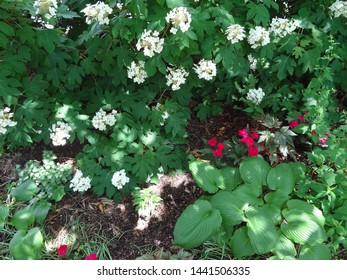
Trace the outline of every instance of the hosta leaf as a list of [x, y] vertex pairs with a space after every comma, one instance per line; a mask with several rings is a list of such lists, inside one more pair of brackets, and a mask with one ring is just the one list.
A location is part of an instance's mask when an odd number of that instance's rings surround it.
[[[285, 214], [284, 215], [287, 220], [291, 220], [290, 216], [291, 212], [293, 212], [298, 215], [302, 217], [306, 214], [306, 215], [310, 215], [305, 219], [310, 219], [314, 221], [323, 228], [325, 224], [325, 219], [321, 211], [316, 207], [315, 206], [303, 201], [295, 199], [291, 199], [293, 200], [289, 200], [287, 204], [288, 208], [290, 211]], [[296, 211], [294, 212], [294, 210], [298, 210]]]
[[39, 190], [34, 180], [28, 179], [30, 180], [27, 180], [17, 186], [11, 191], [11, 195], [17, 199], [17, 200], [28, 201], [32, 199], [35, 193], [37, 193]]
[[249, 184], [243, 184], [238, 187], [233, 191], [232, 192], [238, 199], [246, 203], [253, 205], [262, 205], [264, 201], [260, 198], [261, 192], [261, 187], [255, 185]]
[[295, 257], [297, 254], [295, 247], [292, 241], [291, 241], [282, 234], [280, 233], [274, 249], [271, 251], [275, 254], [281, 259], [283, 259], [289, 257]]
[[9, 247], [11, 256], [16, 260], [41, 260], [41, 255], [43, 244], [43, 237], [39, 228], [35, 227], [35, 228], [30, 229], [28, 233], [24, 230], [19, 230], [14, 236], [10, 242]]
[[270, 170], [267, 176], [267, 179], [268, 187], [273, 190], [279, 190], [284, 193], [288, 193], [288, 194], [292, 192], [295, 184], [295, 177], [290, 166], [288, 164], [282, 163], [275, 167]]
[[35, 205], [34, 211], [35, 219], [39, 224], [43, 224], [44, 220], [45, 220], [50, 209], [52, 205], [51, 203], [46, 202], [42, 201], [44, 202], [39, 202], [39, 203]]
[[247, 224], [247, 232], [251, 243], [254, 250], [257, 254], [263, 254], [271, 251], [274, 247], [277, 241], [278, 237], [278, 233], [270, 217], [265, 210], [259, 207], [254, 207], [250, 206], [245, 212]]
[[3, 228], [5, 224], [4, 222], [8, 216], [9, 212], [9, 209], [4, 205], [0, 204], [0, 233]]
[[247, 233], [247, 228], [248, 227], [244, 226], [235, 231], [233, 235], [229, 244], [230, 244], [231, 250], [233, 254], [236, 258], [240, 258], [254, 255], [256, 253], [255, 252], [251, 244], [249, 237]]
[[232, 190], [236, 187], [242, 182], [240, 174], [238, 168], [227, 166], [222, 168], [221, 168], [220, 172], [221, 171], [223, 183], [223, 187], [221, 187], [221, 189]]
[[243, 181], [257, 186], [261, 186], [266, 185], [266, 181], [267, 175], [270, 169], [269, 165], [263, 158], [259, 157], [248, 157], [240, 163], [240, 174]]
[[301, 249], [299, 257], [300, 260], [330, 260], [331, 258], [331, 253], [328, 246], [325, 244], [318, 244], [311, 247], [309, 246], [303, 246]]
[[23, 208], [25, 209], [18, 210], [13, 216], [11, 222], [17, 229], [26, 229], [35, 222], [35, 217], [32, 208]]
[[223, 184], [220, 170], [219, 170], [210, 164], [202, 161], [194, 161], [189, 164], [189, 168], [195, 181], [200, 188], [210, 193], [214, 193], [218, 191], [221, 186], [223, 186]]
[[222, 218], [218, 210], [212, 208], [212, 205], [208, 201], [204, 200], [198, 200], [193, 204], [187, 207], [178, 219], [175, 226], [174, 231], [174, 244], [180, 246], [184, 248], [190, 248], [197, 247], [217, 233], [220, 229], [222, 221]]
[[267, 194], [266, 194], [264, 198], [267, 203], [275, 206], [282, 207], [290, 198], [290, 197], [287, 193], [280, 190], [276, 190], [278, 191], [271, 192]]
[[306, 165], [304, 163], [300, 162], [290, 162], [289, 165], [290, 166], [295, 177], [295, 181], [298, 182], [303, 175], [304, 177], [306, 170]]
[[218, 209], [223, 219], [223, 223], [229, 228], [234, 225], [241, 223], [244, 219], [244, 213], [243, 208], [245, 207], [245, 203], [238, 199], [232, 192], [226, 191], [220, 191], [212, 196], [210, 202], [212, 204], [213, 208]]

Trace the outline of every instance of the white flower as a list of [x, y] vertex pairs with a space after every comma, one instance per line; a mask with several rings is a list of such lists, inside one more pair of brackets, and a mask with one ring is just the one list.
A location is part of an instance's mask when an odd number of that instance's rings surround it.
[[273, 18], [271, 23], [269, 31], [274, 33], [275, 35], [280, 37], [281, 38], [282, 38], [291, 33], [297, 28], [297, 24], [295, 20], [291, 20], [283, 18], [279, 18], [275, 17], [277, 18]]
[[270, 43], [269, 32], [264, 28], [260, 26], [256, 26], [255, 28], [250, 30], [249, 34], [248, 41], [251, 45], [251, 48], [255, 49], [256, 48], [260, 46], [264, 46]]
[[112, 8], [108, 5], [103, 2], [99, 1], [95, 4], [91, 5], [92, 4], [87, 4], [87, 5], [81, 12], [85, 14], [86, 18], [86, 24], [90, 24], [94, 21], [98, 22], [101, 25], [105, 24], [108, 25], [109, 23], [108, 14], [109, 16], [112, 12]]
[[230, 25], [225, 32], [226, 36], [227, 34], [227, 39], [233, 44], [243, 40], [246, 36], [244, 29], [245, 28], [238, 24], [232, 24], [234, 25]]
[[144, 31], [141, 35], [141, 37], [137, 43], [136, 47], [139, 52], [143, 47], [144, 51], [144, 55], [149, 57], [153, 57], [155, 53], [160, 53], [163, 49], [164, 39], [160, 39], [159, 36], [159, 32], [155, 31], [150, 31], [144, 30]]
[[112, 184], [117, 188], [120, 189], [124, 188], [122, 187], [129, 182], [129, 178], [127, 177], [124, 169], [121, 170], [114, 173], [111, 182], [112, 180]]
[[116, 6], [119, 10], [122, 10], [123, 8], [123, 3], [117, 3]]
[[116, 110], [112, 110], [112, 112], [107, 114], [106, 113], [104, 110], [100, 109], [93, 118], [92, 121], [93, 127], [99, 130], [106, 130], [106, 125], [111, 126], [115, 124], [116, 120], [116, 115], [117, 111]]
[[191, 21], [191, 15], [187, 10], [187, 8], [181, 6], [175, 8], [168, 13], [165, 18], [167, 22], [172, 24], [173, 26], [170, 30], [171, 33], [176, 34], [179, 28], [182, 32], [186, 32], [190, 27]]
[[167, 86], [171, 86], [173, 91], [181, 89], [180, 88], [180, 86], [186, 82], [186, 77], [190, 74], [182, 67], [180, 67], [175, 69], [169, 68], [167, 68], [167, 72], [168, 72], [166, 76], [167, 82]]
[[35, 13], [38, 14], [42, 15], [46, 18], [49, 19], [56, 16], [57, 4], [58, 1], [56, 0], [36, 0], [34, 3], [33, 7], [36, 8]]
[[251, 101], [257, 105], [259, 105], [261, 101], [265, 95], [264, 90], [263, 92], [262, 88], [257, 88], [259, 89], [250, 89], [248, 93], [246, 98]]
[[55, 124], [53, 124], [51, 129], [48, 129], [51, 131], [50, 136], [50, 137], [52, 140], [54, 146], [64, 145], [66, 144], [66, 140], [70, 138], [70, 136], [69, 134], [72, 129], [69, 125], [63, 122], [59, 121]]
[[16, 125], [18, 123], [11, 120], [12, 116], [13, 118], [13, 113], [10, 113], [10, 108], [6, 107], [4, 108], [6, 109], [0, 110], [0, 134], [5, 134], [7, 131], [7, 127], [12, 127]]
[[257, 60], [258, 59], [254, 58], [251, 54], [247, 56], [248, 60], [250, 64], [250, 69], [254, 71], [256, 70], [257, 64]]
[[90, 188], [91, 188], [91, 183], [90, 185], [91, 179], [88, 177], [83, 177], [83, 175], [81, 171], [79, 170], [77, 170], [73, 178], [70, 182], [70, 188], [74, 191], [84, 192]]
[[143, 83], [148, 76], [146, 71], [145, 70], [145, 63], [144, 61], [140, 61], [137, 63], [133, 61], [129, 67], [127, 67], [128, 71], [128, 78], [133, 79], [133, 81], [139, 84]]
[[347, 17], [347, 2], [345, 1], [336, 1], [336, 2], [332, 4], [329, 8], [334, 15], [334, 17], [338, 17], [340, 16]]
[[216, 64], [209, 60], [202, 59], [197, 65], [195, 64], [193, 68], [198, 75], [198, 76], [200, 79], [211, 80], [215, 75], [216, 77]]

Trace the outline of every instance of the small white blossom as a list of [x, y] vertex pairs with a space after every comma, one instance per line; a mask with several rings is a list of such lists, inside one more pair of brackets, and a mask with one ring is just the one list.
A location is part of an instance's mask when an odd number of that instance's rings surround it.
[[180, 86], [186, 82], [186, 77], [190, 74], [182, 67], [180, 67], [175, 69], [169, 68], [167, 68], [167, 72], [168, 72], [166, 76], [167, 82], [167, 86], [171, 86], [173, 91], [181, 89], [180, 88]]
[[122, 10], [123, 8], [123, 3], [117, 3], [116, 6], [119, 10]]
[[260, 26], [256, 26], [255, 28], [250, 30], [249, 34], [248, 41], [251, 45], [251, 48], [255, 49], [256, 48], [260, 46], [264, 46], [270, 43], [269, 31], [268, 31], [264, 28]]
[[139, 84], [143, 83], [148, 76], [146, 71], [145, 70], [145, 62], [143, 61], [138, 61], [138, 63], [137, 63], [133, 61], [129, 67], [127, 67], [128, 71], [128, 78], [133, 79], [133, 81]]
[[171, 33], [176, 34], [179, 28], [182, 32], [186, 32], [190, 27], [191, 21], [191, 15], [188, 11], [187, 8], [181, 6], [175, 8], [168, 13], [165, 18], [167, 22], [172, 24], [173, 26], [170, 30]]
[[340, 16], [347, 17], [347, 2], [345, 1], [336, 1], [336, 2], [332, 4], [329, 8], [334, 15], [334, 17], [338, 17]]
[[83, 192], [91, 188], [91, 179], [88, 177], [83, 177], [83, 175], [81, 171], [79, 170], [77, 170], [73, 178], [70, 182], [70, 188], [74, 191]]
[[227, 39], [233, 44], [242, 41], [246, 36], [245, 32], [244, 27], [238, 24], [232, 24], [234, 25], [230, 25], [225, 32], [225, 34], [227, 35]]
[[100, 109], [93, 118], [92, 121], [92, 123], [95, 129], [102, 130], [102, 131], [106, 130], [106, 126], [112, 126], [115, 124], [116, 120], [116, 115], [117, 111], [116, 110], [112, 110], [112, 112], [107, 114], [106, 113], [104, 110]]
[[87, 4], [87, 5], [81, 12], [85, 14], [86, 18], [86, 24], [90, 24], [94, 21], [98, 22], [101, 25], [108, 25], [109, 23], [108, 14], [109, 16], [112, 12], [112, 8], [108, 5], [103, 2], [99, 1], [95, 4], [91, 5], [92, 4]]
[[61, 146], [66, 144], [68, 138], [69, 139], [70, 138], [70, 134], [69, 134], [72, 129], [69, 125], [63, 122], [59, 121], [55, 124], [53, 124], [51, 129], [49, 129], [51, 133], [50, 132], [50, 137], [52, 140], [54, 146]]
[[112, 180], [111, 180], [113, 185], [118, 189], [122, 189], [124, 186], [124, 185], [128, 183], [130, 179], [127, 177], [124, 169], [123, 169], [119, 171], [118, 171], [113, 174]]
[[297, 24], [295, 20], [291, 20], [283, 18], [279, 18], [275, 17], [277, 18], [273, 18], [271, 23], [269, 31], [274, 33], [277, 36], [281, 38], [282, 38], [291, 33], [297, 28]]
[[207, 60], [203, 59], [197, 64], [195, 64], [193, 68], [198, 75], [198, 76], [200, 79], [211, 80], [215, 75], [216, 77], [216, 64], [210, 60]]
[[250, 69], [253, 71], [255, 71], [257, 66], [257, 60], [258, 59], [254, 58], [251, 54], [247, 56], [248, 60], [250, 64]]
[[36, 0], [34, 3], [33, 7], [36, 8], [35, 13], [44, 16], [45, 18], [50, 19], [56, 16], [56, 12], [58, 3], [59, 0]]
[[13, 118], [13, 113], [10, 113], [10, 108], [6, 107], [4, 108], [6, 109], [0, 110], [0, 134], [5, 134], [7, 131], [7, 127], [12, 127], [16, 125], [18, 123], [11, 120], [12, 116]]
[[149, 57], [153, 57], [156, 53], [160, 53], [163, 49], [164, 39], [160, 39], [159, 37], [159, 33], [158, 31], [144, 30], [144, 31], [141, 35], [141, 37], [137, 43], [136, 47], [139, 52], [143, 47], [144, 51], [144, 55]]
[[261, 101], [265, 95], [264, 90], [263, 92], [262, 88], [257, 88], [259, 89], [250, 89], [248, 93], [246, 98], [251, 101], [257, 105], [259, 105]]

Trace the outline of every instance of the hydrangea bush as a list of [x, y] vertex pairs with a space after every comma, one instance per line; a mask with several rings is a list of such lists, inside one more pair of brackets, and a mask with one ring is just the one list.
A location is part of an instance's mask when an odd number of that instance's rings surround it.
[[[0, 108], [3, 116], [0, 135], [5, 147], [9, 149], [42, 141], [48, 145], [70, 145], [74, 140], [82, 143], [84, 148], [77, 158], [77, 166], [81, 173], [72, 184], [79, 190], [80, 179], [85, 178], [82, 189], [92, 188], [96, 194], [119, 199], [162, 167], [164, 171], [187, 168], [187, 156], [186, 152], [187, 134], [186, 130], [191, 114], [195, 113], [202, 120], [221, 112], [224, 105], [229, 104], [254, 116], [273, 115], [281, 119], [298, 114], [304, 104], [316, 132], [322, 136], [337, 119], [335, 95], [347, 90], [346, 75], [346, 1], [322, 0], [288, 1], [254, 0], [250, 1], [132, 0], [79, 1], [75, 0], [37, 0], [13, 1], [5, 0], [1, 2], [0, 21]], [[192, 113], [190, 103], [194, 98], [198, 102]], [[221, 154], [222, 149], [216, 149], [216, 155]]]

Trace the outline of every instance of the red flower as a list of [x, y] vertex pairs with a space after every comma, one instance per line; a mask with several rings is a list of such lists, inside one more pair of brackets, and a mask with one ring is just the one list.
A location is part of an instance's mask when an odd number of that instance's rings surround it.
[[217, 146], [217, 150], [219, 150], [223, 151], [225, 147], [223, 143], [222, 142], [218, 142]]
[[305, 115], [309, 113], [306, 111], [303, 112], [304, 116]]
[[97, 255], [94, 253], [90, 253], [92, 254], [87, 255], [84, 260], [97, 260]]
[[212, 153], [215, 157], [221, 157], [223, 155], [223, 151], [219, 149], [215, 149], [217, 150], [213, 150]]
[[258, 156], [259, 153], [258, 148], [257, 146], [250, 146], [248, 150], [248, 156]]
[[216, 145], [217, 141], [216, 137], [212, 137], [214, 138], [209, 139], [207, 142], [209, 146], [214, 147]]
[[321, 145], [325, 145], [326, 141], [328, 138], [326, 137], [322, 137], [324, 138], [320, 138], [318, 139], [321, 144]]
[[314, 130], [312, 130], [311, 133], [312, 135], [316, 135], [318, 133]]
[[297, 117], [299, 121], [304, 121], [304, 117], [303, 116], [299, 116]]
[[331, 136], [327, 133], [323, 134], [328, 137]]
[[253, 131], [251, 136], [254, 140], [259, 139], [260, 136], [259, 135], [256, 131]]
[[248, 137], [248, 133], [246, 128], [239, 130], [238, 135], [241, 137], [245, 137], [243, 138]]
[[63, 256], [66, 255], [66, 254], [68, 247], [67, 245], [61, 245], [57, 250], [57, 252], [59, 256]]
[[297, 125], [298, 127], [298, 123], [299, 124], [297, 120], [292, 120], [289, 125], [290, 128], [292, 129], [296, 127]]
[[248, 136], [244, 138], [243, 138], [240, 140], [241, 142], [246, 144], [246, 145], [250, 147], [253, 146], [254, 142], [253, 138]]

